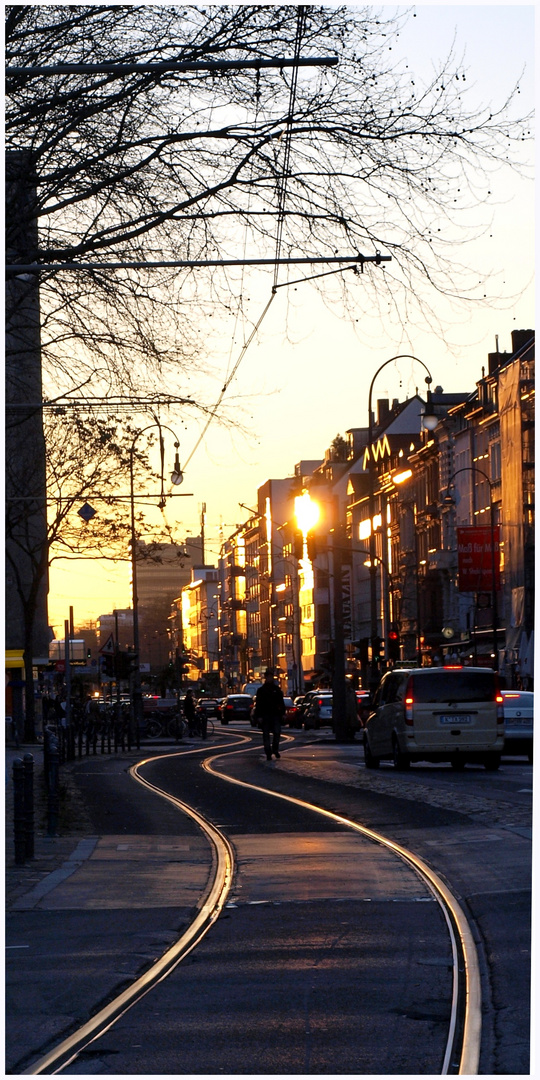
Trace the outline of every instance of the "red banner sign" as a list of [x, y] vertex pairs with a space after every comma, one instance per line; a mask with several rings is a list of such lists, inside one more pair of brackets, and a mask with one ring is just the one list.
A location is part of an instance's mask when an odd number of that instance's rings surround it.
[[492, 546], [492, 531], [490, 526], [457, 527], [459, 586], [459, 590], [466, 592], [482, 592], [491, 593], [493, 581], [493, 567], [495, 571], [495, 589], [500, 590], [499, 526], [495, 526], [493, 530], [493, 550]]

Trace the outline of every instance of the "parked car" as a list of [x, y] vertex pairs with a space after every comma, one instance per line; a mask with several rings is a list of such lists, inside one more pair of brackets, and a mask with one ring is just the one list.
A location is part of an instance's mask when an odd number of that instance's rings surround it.
[[298, 716], [298, 710], [296, 705], [292, 698], [286, 696], [284, 699], [285, 710], [284, 723], [289, 725], [291, 727], [301, 726], [301, 721], [299, 722], [297, 718]]
[[297, 706], [300, 723], [302, 723], [305, 714], [311, 702], [318, 691], [308, 691], [300, 700], [296, 699], [295, 703]]
[[503, 700], [504, 726], [504, 754], [510, 754], [527, 755], [529, 762], [533, 761], [534, 693], [530, 691], [504, 690], [501, 693]]
[[176, 697], [165, 698], [155, 695], [145, 695], [143, 698], [143, 713], [146, 714], [161, 712], [165, 713], [178, 711], [178, 702]]
[[250, 720], [250, 715], [253, 699], [251, 695], [245, 694], [237, 694], [235, 695], [229, 695], [223, 699], [220, 709], [220, 716], [221, 724], [227, 724], [232, 721]]
[[246, 683], [242, 688], [242, 694], [248, 694], [254, 699], [258, 689], [264, 684], [261, 682], [253, 681], [255, 682]]
[[384, 676], [375, 695], [372, 712], [368, 718], [364, 734], [365, 767], [377, 768], [381, 759], [390, 758], [397, 769], [405, 769], [413, 762], [424, 760], [433, 762], [450, 761], [454, 769], [462, 769], [467, 762], [481, 762], [487, 769], [494, 770], [499, 767], [504, 740], [503, 702], [497, 674], [491, 669], [454, 666], [393, 670]]
[[320, 728], [321, 724], [327, 724], [332, 725], [332, 694], [329, 692], [317, 692], [312, 697], [303, 716], [303, 723], [304, 729], [316, 728]]
[[204, 697], [200, 697], [197, 702], [197, 709], [203, 709], [206, 713], [207, 717], [219, 719], [221, 714], [220, 712], [221, 706], [220, 701], [216, 699]]

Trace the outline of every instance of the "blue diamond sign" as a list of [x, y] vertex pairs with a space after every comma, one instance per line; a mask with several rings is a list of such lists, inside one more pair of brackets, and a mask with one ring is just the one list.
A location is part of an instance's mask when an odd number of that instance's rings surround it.
[[79, 517], [80, 516], [88, 523], [95, 515], [96, 511], [90, 504], [86, 503], [78, 510]]

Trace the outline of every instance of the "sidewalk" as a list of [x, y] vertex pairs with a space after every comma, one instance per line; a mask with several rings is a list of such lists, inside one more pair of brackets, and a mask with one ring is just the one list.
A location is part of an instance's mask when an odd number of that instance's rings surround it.
[[[47, 796], [43, 774], [43, 747], [41, 743], [21, 744], [20, 748], [8, 747], [5, 751], [5, 867], [6, 887], [5, 896], [6, 910], [10, 910], [17, 901], [54, 871], [58, 871], [70, 858], [82, 837], [91, 831], [85, 809], [71, 780], [69, 769], [63, 767], [61, 771], [61, 784], [65, 793], [62, 802], [68, 803], [69, 809], [65, 806], [63, 818], [69, 817], [69, 823], [59, 818], [58, 835], [47, 836]], [[31, 754], [34, 759], [34, 857], [21, 864], [15, 863], [14, 829], [13, 814], [14, 808], [13, 763], [17, 758], [24, 759], [25, 754]]]

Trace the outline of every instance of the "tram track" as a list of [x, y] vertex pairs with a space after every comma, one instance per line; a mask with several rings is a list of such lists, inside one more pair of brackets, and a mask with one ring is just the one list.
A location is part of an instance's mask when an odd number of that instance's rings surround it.
[[[452, 984], [450, 1017], [441, 1075], [474, 1075], [478, 1073], [481, 1033], [481, 1000], [479, 968], [473, 937], [465, 915], [453, 893], [437, 874], [417, 855], [393, 841], [347, 817], [305, 800], [230, 776], [215, 765], [226, 757], [249, 752], [253, 749], [250, 737], [234, 733], [250, 746], [233, 750], [227, 742], [228, 754], [216, 753], [217, 747], [200, 763], [207, 773], [220, 780], [282, 800], [354, 831], [370, 841], [387, 849], [411, 868], [423, 882], [439, 905], [447, 927], [452, 952]], [[217, 920], [227, 902], [234, 874], [234, 855], [232, 846], [225, 833], [196, 809], [148, 780], [141, 771], [147, 762], [177, 756], [177, 752], [139, 761], [129, 770], [133, 779], [164, 799], [193, 820], [208, 838], [212, 852], [212, 869], [207, 889], [197, 905], [197, 914], [186, 931], [145, 973], [56, 1047], [25, 1070], [25, 1074], [60, 1073], [89, 1045], [111, 1028], [121, 1017], [173, 971], [199, 944]], [[181, 752], [180, 757], [199, 755], [208, 748], [199, 748]]]

